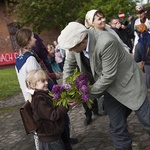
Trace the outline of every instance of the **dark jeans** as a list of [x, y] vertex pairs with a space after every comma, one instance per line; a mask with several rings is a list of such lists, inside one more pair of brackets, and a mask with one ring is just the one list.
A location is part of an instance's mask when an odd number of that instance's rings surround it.
[[[132, 141], [131, 137], [129, 135], [127, 128], [127, 112], [128, 108], [119, 102], [113, 97], [108, 93], [106, 91], [104, 95], [105, 97], [105, 99], [104, 104], [108, 115], [110, 119], [110, 130], [115, 148], [122, 149], [128, 148], [131, 147]], [[150, 104], [147, 98], [146, 98], [142, 106], [137, 110], [135, 112], [139, 120], [143, 126], [147, 131], [150, 135]]]

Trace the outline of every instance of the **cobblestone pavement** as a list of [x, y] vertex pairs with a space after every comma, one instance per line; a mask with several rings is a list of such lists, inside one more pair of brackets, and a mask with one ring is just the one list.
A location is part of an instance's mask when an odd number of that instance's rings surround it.
[[[19, 110], [23, 103], [24, 103], [22, 95], [21, 94], [4, 101], [0, 101], [0, 150], [34, 150], [35, 148], [34, 144], [33, 135], [26, 135], [22, 122], [20, 117]], [[85, 118], [84, 113], [83, 107], [81, 106], [80, 106], [74, 110], [69, 112], [70, 119], [71, 123], [71, 136], [79, 139], [79, 143], [75, 145], [72, 145], [73, 149], [74, 150], [113, 150], [113, 146], [110, 134], [108, 129], [109, 127], [109, 119], [107, 115], [103, 116], [93, 116], [93, 120], [91, 124], [88, 126], [84, 126], [83, 123]], [[146, 140], [149, 137], [147, 133], [143, 130], [136, 117], [134, 112], [131, 112], [133, 113], [129, 116], [128, 121], [129, 126], [133, 128], [134, 132], [131, 136], [133, 140], [133, 150], [150, 150], [150, 142], [143, 145], [147, 148], [142, 148], [142, 146], [141, 142]]]

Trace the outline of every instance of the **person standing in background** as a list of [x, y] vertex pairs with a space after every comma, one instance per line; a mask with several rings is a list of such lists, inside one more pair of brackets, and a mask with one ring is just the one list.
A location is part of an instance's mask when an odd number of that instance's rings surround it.
[[35, 47], [32, 48], [33, 52], [35, 52], [36, 56], [42, 61], [44, 62], [41, 62], [45, 64], [42, 64], [46, 67], [49, 72], [49, 75], [51, 79], [52, 79], [54, 83], [51, 82], [51, 84], [49, 84], [49, 89], [51, 89], [53, 85], [53, 84], [57, 84], [57, 80], [60, 79], [60, 74], [56, 72], [53, 71], [51, 63], [49, 59], [48, 60], [49, 54], [47, 50], [47, 49], [43, 43], [42, 39], [35, 33], [34, 34], [34, 38], [36, 39], [36, 43]]
[[133, 44], [135, 36], [134, 33], [134, 27], [135, 19], [136, 21], [137, 17], [135, 17], [131, 14], [128, 12], [127, 15], [128, 15], [128, 19], [129, 23], [127, 27], [129, 28], [129, 33], [131, 36], [132, 42]]
[[61, 56], [63, 60], [63, 63], [65, 61], [66, 53], [67, 52], [59, 47], [61, 46], [59, 46], [57, 41], [53, 41], [53, 42], [55, 49], [59, 49], [60, 51]]
[[52, 66], [52, 68], [55, 73], [59, 73], [60, 71], [58, 65], [55, 60], [55, 50], [53, 45], [47, 45], [47, 50], [49, 54], [48, 58]]
[[63, 73], [63, 69], [65, 57], [65, 51], [59, 47], [58, 43], [56, 42], [58, 41], [53, 41], [55, 52], [55, 60], [59, 67], [61, 73], [62, 71]]
[[130, 40], [130, 38], [126, 30], [122, 28], [123, 21], [122, 23], [118, 17], [113, 17], [111, 18], [109, 23], [111, 27], [118, 35], [125, 45], [127, 45], [129, 48], [130, 54], [132, 50], [131, 51], [132, 47], [129, 40]]
[[[91, 10], [87, 12], [85, 18], [85, 25], [88, 29], [90, 27], [91, 30], [93, 30], [106, 31], [112, 34], [117, 38], [119, 42], [126, 50], [128, 53], [128, 48], [122, 41], [116, 32], [112, 29], [111, 28], [111, 27], [106, 24], [106, 19], [104, 13], [100, 10]], [[127, 118], [129, 116], [132, 111], [129, 109], [127, 109], [126, 114]], [[133, 131], [128, 125], [128, 131], [129, 129], [130, 133], [133, 133]], [[105, 100], [105, 95], [104, 98]]]
[[143, 72], [144, 70], [146, 78], [146, 84], [149, 92], [150, 90], [150, 34], [145, 24], [141, 24], [137, 25], [136, 29], [137, 35], [138, 33], [139, 38], [138, 42], [135, 47], [134, 58], [134, 59], [137, 63], [140, 62], [142, 63], [140, 65], [144, 68]]
[[[137, 5], [135, 9], [136, 13], [136, 16], [139, 17], [135, 20], [134, 29], [137, 29], [135, 27], [140, 24], [145, 24], [147, 27], [147, 29], [150, 29], [150, 19], [149, 21], [147, 17], [146, 19], [145, 13], [145, 9], [143, 5], [142, 4], [138, 4], [140, 5]], [[134, 56], [135, 47], [138, 42], [139, 37], [137, 33], [136, 34], [136, 30], [134, 33], [135, 37], [133, 48], [133, 54]]]

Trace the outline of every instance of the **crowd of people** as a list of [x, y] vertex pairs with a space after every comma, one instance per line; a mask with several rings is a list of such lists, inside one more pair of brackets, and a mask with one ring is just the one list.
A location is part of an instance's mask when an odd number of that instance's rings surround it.
[[[85, 15], [85, 22], [75, 21], [69, 23], [61, 32], [56, 41], [53, 41], [53, 44], [45, 46], [42, 40], [37, 34], [26, 28], [20, 29], [16, 34], [16, 40], [19, 47], [19, 54], [16, 60], [16, 66], [15, 66], [18, 79], [25, 101], [30, 101], [33, 112], [33, 118], [38, 126], [38, 129], [34, 135], [36, 150], [72, 150], [71, 144], [76, 144], [78, 140], [70, 137], [70, 127], [69, 117], [67, 112], [73, 107], [74, 108], [80, 104], [72, 100], [69, 103], [69, 109], [61, 105], [55, 108], [52, 103], [52, 99], [49, 95], [48, 92], [52, 90], [53, 86], [57, 84], [57, 80], [61, 78], [63, 80], [62, 84], [65, 85], [65, 80], [67, 76], [72, 76], [76, 68], [87, 75], [91, 86], [89, 93], [90, 99], [93, 101], [92, 108], [87, 107], [86, 103], [82, 103], [85, 110], [85, 116], [84, 125], [89, 125], [92, 121], [92, 115], [101, 115], [98, 109], [104, 109], [105, 111], [104, 115], [108, 115], [110, 119], [110, 132], [115, 150], [132, 150], [132, 140], [129, 134], [127, 118], [133, 110], [134, 111], [143, 127], [148, 133], [150, 136], [150, 103], [147, 97], [147, 92], [150, 88], [150, 54], [149, 50], [150, 44], [149, 40], [150, 16], [150, 8], [145, 9], [143, 5], [138, 5], [135, 9], [137, 18], [128, 13], [128, 21], [125, 21], [115, 16], [111, 18], [108, 24], [106, 24], [106, 17], [103, 11], [94, 9], [88, 11]], [[144, 65], [144, 74], [137, 63], [137, 61]], [[103, 107], [98, 106], [99, 100], [102, 100]]]

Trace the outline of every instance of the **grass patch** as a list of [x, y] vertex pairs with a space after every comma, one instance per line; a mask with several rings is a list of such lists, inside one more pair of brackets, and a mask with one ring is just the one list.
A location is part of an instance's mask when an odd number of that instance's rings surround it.
[[3, 113], [5, 113], [16, 109], [17, 106], [12, 106], [14, 107], [9, 107], [1, 109], [0, 110], [0, 114]]
[[20, 93], [21, 91], [18, 81], [15, 69], [16, 68], [13, 67], [9, 68], [0, 68], [0, 100], [3, 100], [10, 97]]

